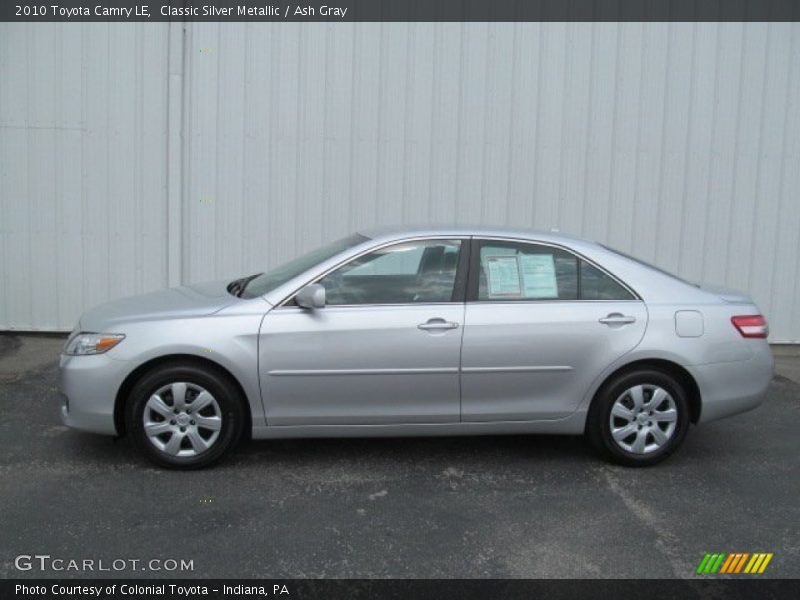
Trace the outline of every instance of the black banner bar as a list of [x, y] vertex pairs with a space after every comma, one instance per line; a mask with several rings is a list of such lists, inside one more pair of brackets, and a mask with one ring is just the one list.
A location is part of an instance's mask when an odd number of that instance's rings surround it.
[[37, 0], [30, 2], [6, 0], [0, 4], [0, 22], [91, 21], [107, 22], [184, 20], [188, 21], [233, 22], [253, 21], [270, 22], [484, 22], [612, 21], [800, 21], [800, 1], [796, 0], [338, 0], [289, 3], [273, 0]]
[[413, 600], [441, 600], [445, 598], [472, 599], [534, 600], [540, 598], [550, 600], [576, 600], [594, 598], [665, 600], [687, 600], [703, 598], [778, 600], [800, 597], [800, 580], [777, 580], [741, 577], [737, 579], [647, 580], [344, 580], [160, 580], [70, 579], [0, 580], [0, 598], [42, 600], [176, 600], [182, 598], [202, 599], [273, 600], [300, 600], [313, 599], [336, 600], [380, 599]]

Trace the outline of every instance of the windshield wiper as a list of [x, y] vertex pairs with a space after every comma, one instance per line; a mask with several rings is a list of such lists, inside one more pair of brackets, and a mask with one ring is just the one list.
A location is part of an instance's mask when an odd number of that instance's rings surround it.
[[228, 292], [237, 297], [241, 297], [242, 294], [246, 288], [247, 284], [252, 280], [260, 275], [260, 273], [254, 275], [238, 279], [231, 282], [226, 288]]
[[237, 297], [241, 289], [241, 285], [242, 279], [238, 279], [229, 283], [226, 288], [229, 293]]

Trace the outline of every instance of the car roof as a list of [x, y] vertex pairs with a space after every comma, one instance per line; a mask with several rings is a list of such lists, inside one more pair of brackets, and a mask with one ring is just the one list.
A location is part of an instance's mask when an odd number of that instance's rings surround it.
[[521, 228], [497, 227], [458, 225], [394, 225], [359, 229], [358, 233], [372, 239], [390, 239], [432, 235], [439, 236], [444, 235], [463, 236], [500, 237], [527, 239], [556, 243], [573, 244], [577, 242], [596, 245], [596, 243], [556, 229], [549, 231]]

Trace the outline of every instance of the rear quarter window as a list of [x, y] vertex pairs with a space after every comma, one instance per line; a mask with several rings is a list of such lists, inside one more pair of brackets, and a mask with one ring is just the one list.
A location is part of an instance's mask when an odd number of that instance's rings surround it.
[[580, 281], [581, 291], [580, 295], [582, 300], [634, 300], [635, 298], [631, 292], [609, 275], [584, 260], [580, 260]]

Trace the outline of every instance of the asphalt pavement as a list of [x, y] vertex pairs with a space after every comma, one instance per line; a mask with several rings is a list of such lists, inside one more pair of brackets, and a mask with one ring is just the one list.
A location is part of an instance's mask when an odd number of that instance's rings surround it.
[[[130, 441], [74, 432], [61, 425], [58, 414], [57, 359], [61, 338], [0, 335], [0, 577], [149, 576], [192, 577], [413, 577], [417, 578], [552, 577], [691, 577], [706, 552], [770, 552], [775, 554], [763, 577], [800, 577], [800, 383], [776, 375], [765, 404], [754, 412], [691, 429], [683, 446], [669, 461], [650, 469], [629, 469], [606, 464], [578, 437], [530, 436], [397, 439], [260, 441], [246, 443], [218, 467], [198, 472], [172, 472], [155, 468], [138, 456]], [[52, 559], [96, 561], [108, 567], [120, 559], [143, 561], [120, 571], [101, 572], [18, 570], [15, 558], [21, 555], [49, 555]], [[192, 561], [192, 571], [141, 570], [151, 559]]]

